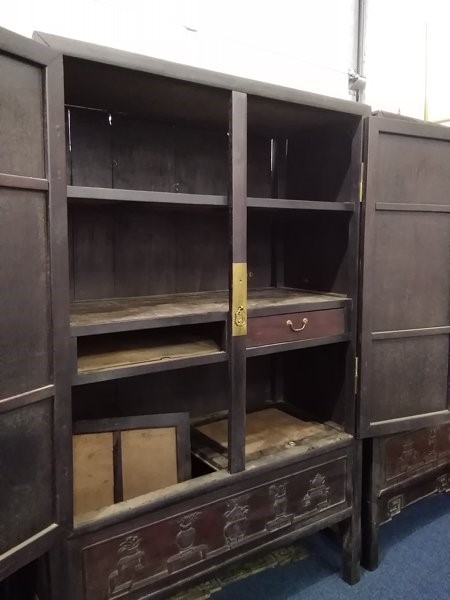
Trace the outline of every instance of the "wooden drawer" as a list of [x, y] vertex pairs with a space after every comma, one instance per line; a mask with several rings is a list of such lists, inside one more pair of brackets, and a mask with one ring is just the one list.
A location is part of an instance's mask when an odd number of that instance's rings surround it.
[[283, 314], [272, 316], [250, 318], [248, 322], [247, 337], [247, 347], [251, 347], [296, 341], [340, 335], [346, 332], [345, 308], [324, 310]]
[[226, 477], [223, 489], [203, 494], [186, 502], [178, 502], [167, 508], [105, 528], [72, 541], [81, 553], [73, 563], [82, 566], [83, 572], [78, 574], [79, 586], [71, 600], [100, 600], [120, 598], [131, 600], [154, 595], [167, 597], [164, 591], [176, 582], [187, 579], [232, 557], [238, 559], [248, 552], [255, 551], [263, 544], [334, 514], [338, 523], [340, 514], [352, 505], [349, 497], [351, 470], [349, 462], [351, 446], [325, 455], [303, 464], [275, 467], [271, 472], [249, 478], [237, 485], [230, 486]]

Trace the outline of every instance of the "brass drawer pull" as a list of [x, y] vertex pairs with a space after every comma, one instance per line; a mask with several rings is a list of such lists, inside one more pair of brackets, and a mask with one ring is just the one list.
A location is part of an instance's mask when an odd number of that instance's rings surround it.
[[300, 332], [305, 329], [308, 323], [308, 318], [306, 317], [305, 316], [302, 320], [303, 325], [301, 327], [297, 328], [295, 328], [293, 323], [290, 319], [286, 321], [286, 325], [290, 327], [290, 329], [294, 332]]

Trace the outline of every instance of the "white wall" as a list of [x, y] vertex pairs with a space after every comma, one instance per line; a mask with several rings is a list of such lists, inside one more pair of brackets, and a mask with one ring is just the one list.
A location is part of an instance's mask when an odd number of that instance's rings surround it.
[[30, 37], [34, 29], [146, 54], [157, 57], [247, 77], [341, 97], [348, 98], [347, 71], [353, 64], [353, 34], [356, 0], [247, 0], [59, 0], [17, 0], [10, 2], [4, 0], [1, 12], [1, 25]]
[[450, 37], [449, 32], [450, 0], [369, 0], [367, 39], [366, 70], [368, 80], [365, 100], [374, 107], [424, 119], [425, 91], [426, 40], [428, 40], [428, 79], [427, 92], [429, 121], [450, 118], [450, 79], [448, 73], [450, 58]]
[[[347, 79], [348, 69], [354, 66], [355, 21], [357, 0], [168, 0], [17, 0], [10, 2], [3, 0], [0, 24], [29, 37], [35, 29], [129, 50], [188, 64], [349, 99]], [[450, 56], [450, 36], [447, 29], [450, 19], [450, 0], [368, 0], [367, 60], [366, 71], [368, 78], [366, 102], [377, 108], [422, 118], [424, 114], [425, 84], [425, 29], [428, 25], [428, 99], [430, 120], [450, 118], [450, 79], [446, 73]]]

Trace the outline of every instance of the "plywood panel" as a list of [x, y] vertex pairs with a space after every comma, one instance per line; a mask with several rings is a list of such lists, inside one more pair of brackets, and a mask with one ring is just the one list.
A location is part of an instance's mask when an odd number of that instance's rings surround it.
[[141, 429], [122, 432], [122, 462], [123, 484], [123, 496], [125, 500], [178, 483], [177, 468], [177, 443], [175, 426], [166, 428]]
[[74, 514], [77, 515], [96, 510], [114, 503], [113, 441], [113, 433], [102, 433], [74, 435], [73, 442]]
[[[295, 442], [313, 436], [327, 433], [331, 430], [330, 426], [314, 422], [304, 421], [300, 419], [275, 408], [270, 408], [263, 410], [247, 414], [246, 427], [245, 453], [247, 458], [266, 450], [288, 447], [290, 442]], [[228, 448], [228, 418], [197, 427], [199, 431], [225, 448]]]

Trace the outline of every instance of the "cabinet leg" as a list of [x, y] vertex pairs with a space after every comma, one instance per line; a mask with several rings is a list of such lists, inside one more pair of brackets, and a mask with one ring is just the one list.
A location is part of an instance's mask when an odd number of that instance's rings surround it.
[[377, 504], [369, 503], [364, 512], [362, 532], [362, 566], [366, 569], [370, 571], [376, 570], [379, 564], [379, 533], [378, 510]]
[[360, 519], [358, 515], [354, 515], [342, 523], [341, 530], [342, 534], [343, 566], [343, 578], [348, 584], [353, 585], [357, 583], [360, 579], [361, 540], [361, 536]]

